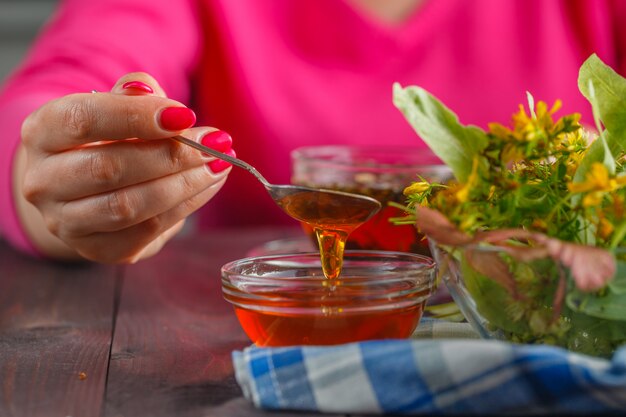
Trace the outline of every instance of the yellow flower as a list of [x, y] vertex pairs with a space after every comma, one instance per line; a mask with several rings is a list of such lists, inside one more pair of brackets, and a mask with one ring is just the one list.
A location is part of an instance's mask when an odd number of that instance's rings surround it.
[[488, 126], [490, 133], [499, 138], [505, 139], [512, 135], [513, 133], [510, 129], [503, 125], [502, 124], [493, 122], [494, 123], [489, 123]]
[[[581, 127], [573, 131], [560, 134], [561, 142], [557, 149], [560, 150], [571, 152], [581, 155], [585, 152], [590, 142], [594, 140], [592, 133]], [[572, 125], [573, 124], [579, 125], [579, 115], [576, 115], [576, 120], [571, 120]], [[562, 120], [567, 119], [566, 115]], [[571, 114], [569, 117], [573, 117]]]
[[582, 203], [584, 207], [596, 207], [600, 205], [604, 196], [604, 192], [596, 191], [588, 194], [584, 197]]
[[503, 149], [501, 154], [501, 158], [504, 164], [507, 165], [520, 161], [524, 159], [524, 155], [522, 151], [513, 144], [506, 144]]
[[419, 181], [421, 182], [416, 182], [405, 188], [403, 192], [404, 195], [407, 196], [418, 193], [422, 193], [429, 190], [431, 186], [428, 182], [424, 181]]
[[519, 111], [515, 114], [512, 117], [515, 132], [516, 131], [522, 131], [526, 129], [533, 124], [533, 120], [526, 112], [524, 106], [520, 104], [519, 107]]
[[466, 183], [466, 185], [462, 187], [458, 192], [457, 190], [456, 196], [457, 200], [462, 203], [467, 201], [468, 200], [469, 192], [469, 188]]
[[549, 111], [545, 102], [541, 101], [537, 103], [535, 112], [536, 114], [536, 118], [540, 125], [544, 128], [551, 128], [553, 125], [552, 115], [560, 109], [563, 103], [559, 100], [556, 100], [551, 109]]
[[610, 178], [607, 168], [602, 163], [594, 162], [588, 172], [587, 172], [585, 181], [576, 183], [569, 183], [568, 186], [569, 191], [576, 193], [587, 192], [611, 192], [626, 185], [626, 176], [622, 176], [613, 178]]
[[548, 229], [548, 224], [542, 219], [536, 218], [538, 219], [534, 219], [532, 223], [532, 227], [534, 230], [545, 231]]
[[613, 200], [613, 205], [612, 210], [616, 219], [621, 219], [624, 217], [625, 212], [624, 201], [624, 197], [618, 194], [615, 194]]
[[580, 164], [583, 158], [584, 154], [585, 153], [579, 152], [573, 152], [568, 155], [566, 162], [567, 176], [573, 177]]
[[614, 231], [614, 227], [612, 223], [605, 218], [601, 218], [598, 225], [598, 232], [600, 236], [604, 239], [608, 239], [613, 232]]
[[548, 110], [547, 104], [543, 101], [539, 101], [534, 108], [536, 118], [533, 118], [527, 114], [523, 105], [519, 105], [519, 112], [513, 115], [514, 130], [517, 132], [524, 132], [525, 134], [523, 139], [528, 140], [534, 140], [538, 130], [544, 130], [549, 131], [555, 125], [551, 116], [561, 108], [561, 100], [556, 100], [553, 106]]
[[464, 231], [469, 231], [473, 230], [476, 224], [476, 219], [474, 215], [466, 215], [460, 223], [459, 228]]
[[610, 177], [607, 169], [602, 163], [594, 162], [586, 175], [585, 181], [576, 183], [568, 183], [568, 188], [570, 192], [577, 193], [588, 193], [583, 199], [583, 207], [592, 207], [600, 205], [605, 194], [626, 186], [626, 176]]
[[559, 136], [574, 132], [582, 132], [583, 130], [580, 124], [581, 114], [577, 113], [572, 113], [574, 114], [567, 115], [561, 118], [553, 125], [551, 130], [553, 134], [559, 133]]

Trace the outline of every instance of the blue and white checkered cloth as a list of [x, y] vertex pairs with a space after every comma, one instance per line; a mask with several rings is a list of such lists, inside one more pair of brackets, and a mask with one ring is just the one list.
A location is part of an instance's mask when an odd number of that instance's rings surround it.
[[[537, 345], [518, 345], [495, 340], [455, 339], [444, 331], [439, 333], [446, 339], [430, 340], [421, 339], [374, 341], [327, 347], [247, 348], [233, 353], [236, 376], [245, 396], [259, 408], [281, 410], [297, 410], [342, 413], [457, 414], [475, 415], [494, 414], [601, 414], [626, 412], [626, 345], [617, 351], [610, 361], [572, 353], [556, 347]], [[425, 326], [437, 327], [426, 321]]]

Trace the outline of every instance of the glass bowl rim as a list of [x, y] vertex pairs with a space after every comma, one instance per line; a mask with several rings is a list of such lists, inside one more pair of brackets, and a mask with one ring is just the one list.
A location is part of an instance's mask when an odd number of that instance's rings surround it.
[[[251, 264], [255, 261], [268, 261], [273, 260], [278, 261], [295, 258], [311, 258], [312, 261], [319, 261], [320, 257], [319, 252], [313, 251], [299, 252], [249, 256], [228, 262], [221, 267], [221, 271], [222, 275], [245, 277], [250, 275], [245, 274], [230, 272], [236, 265], [243, 264]], [[351, 261], [353, 256], [367, 256], [374, 255], [380, 258], [387, 257], [392, 257], [405, 258], [408, 264], [408, 259], [419, 260], [419, 265], [423, 266], [423, 270], [435, 270], [437, 266], [435, 258], [419, 254], [407, 252], [376, 250], [345, 250], [344, 255], [344, 267], [346, 259]], [[280, 282], [281, 277], [264, 278], [268, 280], [279, 280]], [[326, 277], [320, 276], [315, 278], [324, 281]], [[262, 277], [254, 276], [254, 279], [263, 279]], [[391, 276], [399, 275], [401, 273], [395, 273]]]
[[378, 161], [365, 163], [365, 162], [358, 163], [350, 162], [336, 158], [339, 150], [344, 150], [355, 151], [359, 154], [371, 155], [374, 160], [377, 152], [383, 155], [398, 155], [405, 158], [408, 155], [414, 155], [418, 157], [426, 155], [425, 160], [431, 158], [436, 159], [437, 157], [430, 149], [406, 145], [390, 146], [366, 145], [313, 145], [311, 146], [302, 146], [295, 149], [290, 152], [291, 158], [294, 160], [339, 166], [345, 166], [351, 169], [361, 169], [365, 170], [378, 169], [394, 169], [398, 170], [414, 168], [451, 171], [449, 167], [442, 162], [437, 163], [431, 162], [426, 163], [420, 162], [387, 163]]
[[[287, 277], [275, 277], [265, 278], [255, 275], [249, 275], [227, 271], [240, 264], [253, 264], [253, 262], [304, 258], [312, 260], [310, 266], [319, 265], [319, 252], [310, 252], [247, 257], [226, 263], [221, 269], [222, 277], [222, 290], [225, 300], [240, 307], [270, 311], [284, 310], [313, 311], [320, 307], [281, 307], [279, 303], [295, 301], [291, 298], [279, 295], [269, 290], [258, 292], [246, 290], [246, 286], [260, 286], [267, 285], [271, 290], [289, 289], [295, 287], [307, 289], [321, 288], [329, 283], [338, 283], [348, 288], [359, 285], [374, 289], [358, 299], [364, 303], [362, 306], [348, 304], [349, 294], [338, 296], [335, 301], [347, 301], [343, 306], [353, 311], [364, 311], [385, 310], [397, 308], [401, 305], [413, 305], [424, 301], [432, 295], [436, 284], [437, 265], [433, 258], [411, 253], [374, 250], [347, 250], [345, 254], [344, 262], [354, 257], [364, 257], [375, 255], [373, 259], [398, 257], [407, 267], [402, 271], [380, 270], [385, 276], [359, 279], [358, 277], [342, 276], [334, 280], [327, 280], [323, 275], [319, 266], [320, 276], [295, 277], [291, 274]], [[301, 301], [308, 302], [320, 299], [320, 295], [312, 294], [310, 298]], [[417, 285], [406, 287], [401, 285], [412, 281]], [[269, 303], [262, 306], [255, 305], [255, 301]], [[387, 287], [375, 288], [384, 284]], [[392, 288], [396, 284], [400, 288]]]

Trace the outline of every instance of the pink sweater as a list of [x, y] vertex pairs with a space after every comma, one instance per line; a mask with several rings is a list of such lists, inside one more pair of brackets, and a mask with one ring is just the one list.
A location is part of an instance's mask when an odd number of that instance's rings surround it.
[[[238, 155], [253, 164], [272, 182], [288, 183], [290, 168], [289, 152], [297, 146], [336, 143], [423, 145], [391, 102], [392, 82], [424, 86], [458, 113], [462, 122], [485, 126], [488, 121], [507, 122], [528, 90], [537, 98], [551, 103], [559, 97], [564, 103], [563, 113], [578, 111], [590, 123], [590, 107], [577, 90], [577, 69], [592, 51], [623, 74], [625, 69], [626, 7], [618, 0], [431, 0], [405, 22], [393, 27], [352, 8], [348, 0], [64, 0], [25, 61], [7, 83], [0, 97], [0, 229], [5, 238], [21, 249], [32, 250], [14, 210], [11, 183], [11, 163], [24, 117], [47, 100], [73, 92], [108, 91], [119, 76], [132, 71], [146, 71], [157, 78], [170, 96], [195, 109], [201, 125], [211, 125], [232, 133]], [[199, 212], [200, 227], [294, 222], [275, 207], [261, 185], [244, 171], [235, 169], [220, 194]]]

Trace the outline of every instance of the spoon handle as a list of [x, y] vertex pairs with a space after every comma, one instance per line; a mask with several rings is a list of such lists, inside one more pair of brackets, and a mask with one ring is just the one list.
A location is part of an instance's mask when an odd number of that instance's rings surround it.
[[200, 144], [183, 136], [178, 135], [173, 137], [173, 139], [179, 142], [192, 147], [204, 153], [225, 161], [246, 170], [252, 174], [267, 187], [272, 185], [251, 165], [241, 160]]

